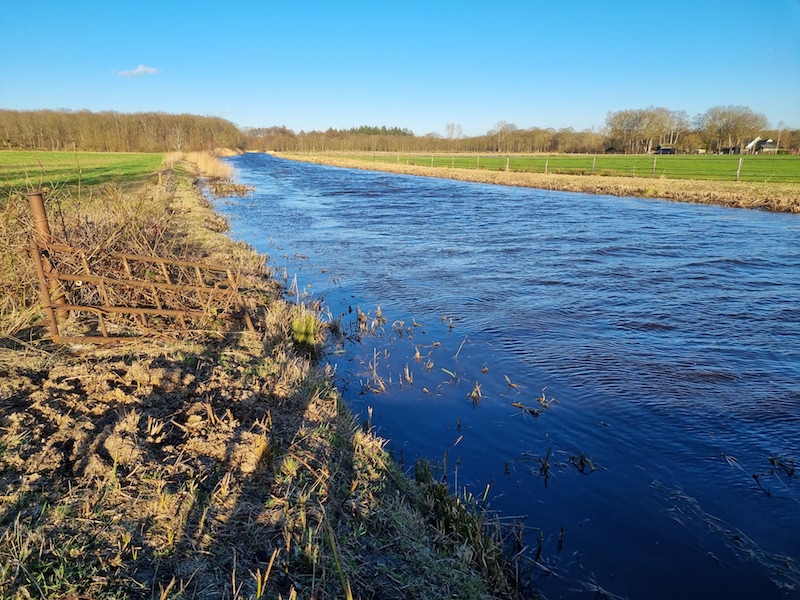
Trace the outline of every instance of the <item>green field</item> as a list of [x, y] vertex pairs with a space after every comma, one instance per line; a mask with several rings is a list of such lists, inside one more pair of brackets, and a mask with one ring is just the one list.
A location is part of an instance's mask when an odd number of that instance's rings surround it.
[[757, 182], [800, 183], [800, 156], [780, 155], [739, 156], [735, 155], [537, 155], [416, 154], [376, 153], [370, 154], [351, 155], [355, 159], [447, 168], [499, 170], [518, 172], [637, 177], [652, 177], [678, 179], [732, 181], [740, 181]]
[[160, 153], [110, 153], [64, 152], [3, 151], [0, 154], [0, 189], [13, 188], [27, 190], [42, 187], [54, 188], [65, 186], [84, 185], [89, 186], [110, 183], [122, 185], [138, 181], [157, 171], [165, 156]]

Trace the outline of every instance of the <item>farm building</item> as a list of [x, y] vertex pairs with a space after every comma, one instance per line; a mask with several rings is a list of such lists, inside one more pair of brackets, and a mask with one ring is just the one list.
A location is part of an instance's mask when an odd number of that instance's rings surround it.
[[758, 142], [755, 147], [754, 154], [762, 154], [760, 153], [769, 154], [773, 154], [777, 153], [778, 148], [776, 143], [770, 139], [768, 140], [763, 140]]
[[767, 139], [765, 140], [759, 137], [757, 137], [746, 145], [744, 151], [745, 153], [760, 154], [774, 154], [778, 152], [777, 144], [771, 139]]

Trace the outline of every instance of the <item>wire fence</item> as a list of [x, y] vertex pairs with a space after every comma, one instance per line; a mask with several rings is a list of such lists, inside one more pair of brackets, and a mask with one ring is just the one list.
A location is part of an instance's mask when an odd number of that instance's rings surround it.
[[800, 156], [786, 155], [543, 155], [428, 154], [374, 153], [356, 155], [360, 159], [428, 167], [472, 169], [532, 173], [613, 176], [779, 183], [800, 183]]

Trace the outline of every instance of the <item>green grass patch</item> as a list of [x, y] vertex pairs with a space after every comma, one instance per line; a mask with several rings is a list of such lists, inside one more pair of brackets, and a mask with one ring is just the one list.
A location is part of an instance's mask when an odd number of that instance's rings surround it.
[[160, 153], [104, 153], [82, 152], [2, 151], [0, 155], [0, 189], [35, 189], [40, 187], [53, 188], [68, 186], [92, 186], [110, 183], [121, 185], [138, 182], [157, 171], [163, 161], [164, 155]]
[[385, 153], [353, 156], [362, 159], [427, 167], [450, 168], [557, 174], [641, 177], [653, 177], [675, 179], [729, 181], [738, 181], [785, 183], [800, 183], [800, 156], [782, 155], [759, 155], [755, 156], [723, 155], [511, 155], [444, 154], [410, 155]]

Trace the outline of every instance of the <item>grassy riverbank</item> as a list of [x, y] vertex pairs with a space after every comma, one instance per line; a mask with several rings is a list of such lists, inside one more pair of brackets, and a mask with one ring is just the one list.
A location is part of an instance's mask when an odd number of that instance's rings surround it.
[[660, 155], [636, 154], [627, 155], [613, 154], [477, 154], [473, 153], [409, 154], [384, 152], [347, 154], [339, 152], [339, 156], [369, 161], [435, 167], [535, 173], [544, 174], [590, 175], [674, 179], [783, 183], [800, 183], [800, 157], [792, 155]]
[[[194, 168], [176, 156], [172, 164], [123, 191], [111, 182], [79, 191], [71, 183], [56, 187], [47, 196], [54, 238], [96, 252], [110, 249], [224, 264], [241, 272], [258, 335], [223, 331], [214, 319], [194, 324], [189, 333], [176, 322], [162, 322], [159, 337], [109, 348], [51, 344], [41, 326], [35, 274], [22, 250], [32, 226], [23, 194], [8, 187], [0, 200], [0, 271], [3, 297], [0, 325], [0, 596], [11, 598], [488, 598], [514, 595], [503, 570], [500, 539], [418, 464], [414, 481], [401, 472], [384, 450], [382, 441], [352, 419], [317, 359], [325, 329], [312, 307], [298, 307], [283, 300], [283, 291], [266, 270], [264, 258], [224, 236], [225, 225], [193, 186]], [[73, 319], [64, 326], [78, 330], [86, 325]]]
[[661, 178], [657, 177], [630, 177], [590, 175], [549, 174], [441, 166], [421, 166], [410, 164], [374, 161], [367, 155], [360, 158], [331, 155], [288, 153], [274, 153], [279, 157], [293, 160], [344, 167], [459, 180], [464, 181], [596, 194], [659, 199], [781, 212], [800, 213], [800, 184], [794, 183], [715, 181]]

